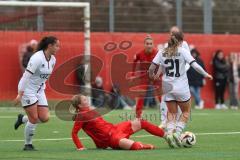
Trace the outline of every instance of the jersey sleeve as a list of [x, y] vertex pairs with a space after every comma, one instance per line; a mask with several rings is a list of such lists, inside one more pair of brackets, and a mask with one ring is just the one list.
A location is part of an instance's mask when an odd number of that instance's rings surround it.
[[156, 64], [160, 64], [161, 63], [161, 59], [162, 49], [161, 51], [160, 49], [154, 58], [152, 62], [152, 63]]
[[182, 50], [183, 56], [186, 62], [191, 65], [194, 61], [195, 63], [195, 60], [192, 56], [189, 50], [188, 50], [184, 48]]
[[78, 133], [81, 128], [82, 128], [83, 122], [79, 121], [76, 120], [72, 129], [72, 139], [74, 143], [77, 148], [78, 149], [83, 148], [83, 146], [79, 138], [78, 137]]
[[182, 47], [187, 50], [190, 51], [190, 49], [188, 43], [185, 41], [182, 42]]
[[39, 66], [40, 66], [41, 62], [41, 59], [37, 56], [33, 55], [30, 59], [30, 61], [28, 63], [26, 70], [31, 73], [34, 74]]

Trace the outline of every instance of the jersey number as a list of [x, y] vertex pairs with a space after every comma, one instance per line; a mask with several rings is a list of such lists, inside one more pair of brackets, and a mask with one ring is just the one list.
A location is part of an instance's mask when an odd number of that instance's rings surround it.
[[[176, 60], [171, 59], [167, 59], [163, 62], [167, 65], [169, 66], [167, 67], [166, 68], [166, 76], [172, 77], [176, 76], [174, 77], [180, 77], [179, 68], [179, 59], [174, 59]], [[174, 68], [175, 70], [175, 76], [174, 73]]]

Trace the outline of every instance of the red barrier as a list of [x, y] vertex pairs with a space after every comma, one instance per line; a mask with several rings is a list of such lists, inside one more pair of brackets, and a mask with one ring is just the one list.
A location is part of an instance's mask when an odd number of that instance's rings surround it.
[[[56, 57], [57, 59], [57, 64], [55, 70], [60, 65], [72, 57], [79, 55], [83, 53], [83, 33], [75, 32], [6, 32], [2, 31], [0, 34], [0, 50], [1, 54], [0, 63], [1, 64], [0, 71], [1, 78], [0, 82], [0, 100], [12, 99], [16, 96], [17, 90], [17, 85], [21, 75], [18, 52], [18, 47], [22, 44], [28, 42], [32, 39], [39, 40], [42, 36], [49, 35], [56, 35], [60, 40], [61, 48]], [[132, 61], [134, 54], [143, 48], [143, 40], [146, 34], [142, 33], [91, 33], [91, 48], [92, 54], [103, 60], [104, 64], [103, 68], [101, 70], [99, 75], [103, 77], [104, 82], [104, 86], [107, 90], [111, 87], [110, 74], [110, 64], [112, 56], [119, 53], [124, 53], [128, 55], [129, 61]], [[212, 72], [211, 60], [213, 56], [213, 52], [218, 49], [222, 49], [227, 54], [233, 51], [236, 52], [240, 52], [240, 35], [213, 35], [191, 34], [185, 34], [185, 38], [188, 43], [196, 46], [199, 51], [208, 71]], [[214, 95], [212, 82], [207, 81], [207, 85], [202, 89], [202, 96], [206, 103], [205, 103], [207, 107], [214, 107]], [[65, 97], [67, 96], [56, 92], [48, 86], [46, 91], [49, 99], [67, 98]], [[166, 42], [169, 34], [151, 34], [155, 41], [156, 45]], [[117, 48], [112, 51], [105, 51], [104, 46], [109, 42], [114, 42], [117, 44]], [[132, 41], [132, 46], [126, 50], [119, 48], [119, 44], [123, 41]], [[71, 83], [76, 84], [74, 73], [66, 81], [66, 83]]]

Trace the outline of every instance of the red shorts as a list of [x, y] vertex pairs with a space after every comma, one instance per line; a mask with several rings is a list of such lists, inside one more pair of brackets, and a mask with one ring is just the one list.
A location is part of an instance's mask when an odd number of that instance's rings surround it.
[[115, 125], [114, 126], [111, 130], [110, 143], [110, 147], [114, 149], [118, 149], [120, 148], [119, 145], [119, 141], [124, 138], [127, 138], [128, 139], [133, 133], [131, 122], [132, 121], [125, 121], [127, 122], [123, 122]]

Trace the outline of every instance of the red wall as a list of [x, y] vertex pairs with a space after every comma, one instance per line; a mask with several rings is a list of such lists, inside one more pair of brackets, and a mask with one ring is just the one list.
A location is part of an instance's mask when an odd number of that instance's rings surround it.
[[[1, 56], [0, 61], [1, 66], [0, 69], [0, 100], [13, 99], [17, 93], [17, 85], [21, 75], [18, 52], [18, 47], [22, 44], [28, 42], [32, 39], [38, 40], [45, 35], [54, 35], [58, 37], [61, 44], [61, 48], [56, 57], [57, 59], [57, 64], [55, 70], [60, 65], [72, 57], [79, 55], [83, 53], [83, 33], [75, 32], [6, 32], [2, 31], [0, 34], [0, 52]], [[110, 62], [111, 58], [114, 54], [123, 53], [127, 54], [129, 61], [132, 61], [134, 54], [143, 48], [143, 40], [146, 34], [142, 33], [91, 33], [91, 50], [93, 54], [103, 60], [104, 65], [100, 73], [104, 80], [105, 88], [109, 89], [111, 85], [110, 82]], [[240, 52], [240, 35], [213, 35], [191, 34], [185, 34], [185, 38], [188, 43], [196, 46], [199, 51], [208, 71], [212, 72], [211, 60], [213, 56], [213, 52], [218, 49], [222, 49], [227, 54], [232, 51], [236, 52]], [[202, 89], [202, 95], [207, 107], [214, 107], [214, 95], [212, 83], [213, 82], [207, 81], [207, 85]], [[126, 50], [117, 49], [110, 52], [106, 52], [103, 46], [109, 42], [114, 42], [118, 44], [123, 40], [132, 41], [132, 47]], [[155, 44], [165, 43], [169, 34], [151, 34], [155, 41]], [[47, 95], [49, 99], [64, 98], [67, 96], [53, 91], [48, 85], [47, 90]], [[66, 81], [69, 83], [76, 83], [73, 76]]]

